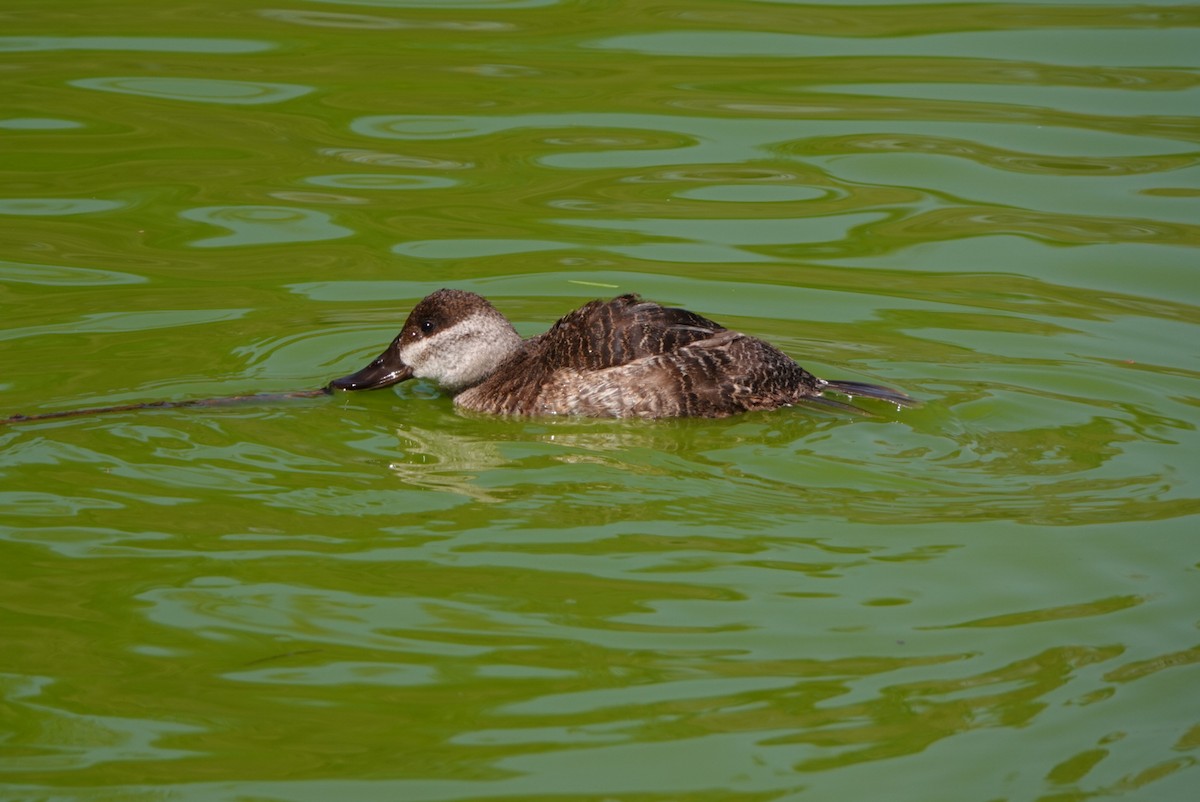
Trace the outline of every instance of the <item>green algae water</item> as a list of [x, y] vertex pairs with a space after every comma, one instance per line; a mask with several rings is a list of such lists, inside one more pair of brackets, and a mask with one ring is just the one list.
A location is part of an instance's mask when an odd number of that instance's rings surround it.
[[9, 0], [0, 14], [0, 416], [313, 389], [362, 366], [393, 337], [414, 301], [443, 285], [485, 294], [528, 336], [587, 300], [634, 291], [772, 341], [819, 376], [895, 385], [926, 403], [862, 419], [794, 408], [716, 421], [508, 420], [461, 414], [432, 385], [219, 407], [149, 409], [0, 425], [0, 798], [6, 800], [621, 800], [625, 802], [1191, 800], [1200, 781], [1200, 485], [1200, 250], [1200, 12], [1187, 3], [834, 3], [704, 1], [398, 0], [89, 4]]

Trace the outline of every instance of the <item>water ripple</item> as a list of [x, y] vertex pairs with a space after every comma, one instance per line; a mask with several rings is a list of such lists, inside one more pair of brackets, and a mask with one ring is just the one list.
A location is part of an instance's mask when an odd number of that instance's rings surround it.
[[74, 36], [66, 37], [34, 36], [18, 37], [0, 37], [0, 52], [77, 51], [103, 51], [225, 54], [257, 53], [273, 49], [275, 45], [270, 42], [255, 40], [210, 38], [139, 37], [117, 36]]
[[[399, 19], [372, 15], [287, 9], [263, 9], [256, 12], [265, 18], [300, 25], [340, 29], [371, 30], [423, 29], [474, 32], [505, 32], [515, 30], [517, 25], [495, 21], [475, 20]], [[511, 3], [456, 3], [448, 1], [437, 6], [478, 7], [482, 8], [511, 7]], [[391, 7], [418, 7], [419, 3], [387, 3]], [[357, 2], [353, 5], [371, 5]]]
[[344, 174], [313, 176], [306, 178], [306, 182], [319, 186], [361, 190], [408, 190], [441, 189], [455, 186], [460, 182], [446, 177], [380, 173], [356, 173], [354, 174]]
[[5, 281], [55, 286], [101, 286], [145, 283], [147, 279], [141, 276], [115, 271], [54, 265], [19, 263], [0, 260], [0, 281]]
[[128, 204], [121, 201], [111, 200], [75, 198], [0, 198], [0, 215], [31, 216], [61, 216], [87, 214], [110, 211], [122, 208]]
[[[1026, 60], [1036, 63], [1089, 66], [1096, 64], [1187, 68], [1194, 63], [1193, 33], [1186, 29], [1165, 30], [1159, 29], [1090, 30], [1075, 28], [1067, 39], [1057, 30], [957, 31], [952, 35], [920, 35], [888, 38], [839, 36], [816, 36], [758, 31], [673, 31], [613, 36], [587, 44], [593, 48], [661, 56], [719, 58], [848, 58], [897, 57], [1000, 59], [1005, 61]], [[1155, 54], [1150, 60], [1145, 53]]]
[[243, 105], [256, 105], [278, 103], [306, 95], [313, 91], [313, 87], [293, 84], [272, 83], [237, 80], [198, 78], [134, 76], [87, 78], [70, 81], [71, 85], [83, 88], [123, 94], [192, 102]]
[[190, 246], [205, 248], [319, 241], [346, 237], [354, 234], [352, 230], [334, 223], [331, 216], [322, 212], [286, 207], [260, 205], [256, 206], [218, 206], [189, 209], [179, 213], [185, 219], [224, 228], [232, 233], [223, 236], [192, 240]]

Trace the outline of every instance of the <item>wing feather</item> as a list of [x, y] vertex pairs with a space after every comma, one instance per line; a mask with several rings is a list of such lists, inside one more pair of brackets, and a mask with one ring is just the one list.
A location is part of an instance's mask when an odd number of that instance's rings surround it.
[[624, 365], [639, 359], [673, 352], [692, 343], [708, 338], [725, 329], [718, 324], [690, 311], [642, 301], [635, 295], [624, 295], [609, 301], [593, 301], [561, 318], [550, 330], [532, 340], [529, 346], [539, 351], [544, 364], [552, 369], [600, 370]]

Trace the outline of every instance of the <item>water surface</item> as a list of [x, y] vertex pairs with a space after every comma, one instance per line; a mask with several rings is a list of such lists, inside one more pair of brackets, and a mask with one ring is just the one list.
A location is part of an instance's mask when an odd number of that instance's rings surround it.
[[131, 412], [0, 426], [0, 686], [4, 799], [802, 800], [1186, 800], [1195, 792], [1200, 734], [1196, 514], [1200, 205], [1200, 14], [1189, 4], [659, 2], [329, 0], [278, 5], [119, 3], [94, 11], [16, 0], [1, 31], [0, 414], [315, 388], [379, 353], [416, 299], [444, 285], [485, 293], [529, 335], [588, 299], [627, 292], [682, 306], [773, 342], [821, 376], [902, 386], [926, 405], [860, 419], [796, 408], [717, 421], [500, 420], [461, 414], [431, 385], [269, 404]]

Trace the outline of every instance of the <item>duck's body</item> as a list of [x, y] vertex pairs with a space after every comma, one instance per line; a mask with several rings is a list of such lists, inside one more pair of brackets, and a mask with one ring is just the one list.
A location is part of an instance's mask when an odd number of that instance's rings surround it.
[[455, 395], [455, 405], [468, 410], [507, 415], [570, 415], [594, 417], [723, 417], [747, 411], [773, 409], [806, 401], [842, 408], [857, 408], [821, 397], [825, 391], [877, 398], [902, 406], [915, 403], [907, 395], [883, 386], [820, 380], [773, 346], [683, 309], [662, 307], [627, 294], [606, 302], [593, 301], [563, 317], [546, 333], [523, 341], [506, 318], [481, 296], [444, 288], [420, 301], [387, 351], [361, 371], [330, 383], [331, 389], [354, 390], [387, 386], [412, 377], [433, 379]]

